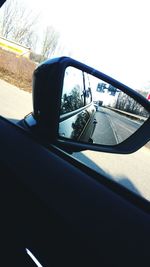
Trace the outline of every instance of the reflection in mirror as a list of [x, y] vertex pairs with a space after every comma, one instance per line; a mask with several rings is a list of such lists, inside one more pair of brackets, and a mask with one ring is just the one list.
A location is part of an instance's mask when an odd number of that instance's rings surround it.
[[70, 68], [67, 68], [65, 74], [63, 90], [61, 102], [61, 109], [60, 113], [63, 114], [76, 110], [84, 106], [83, 86], [83, 76], [81, 71], [73, 68], [72, 67], [68, 67]]
[[104, 145], [115, 145], [121, 143], [134, 133], [148, 118], [150, 114], [137, 102], [126, 94], [113, 86], [93, 76], [73, 67], [67, 67], [65, 73], [62, 93], [60, 114], [59, 133], [60, 137], [72, 139], [73, 141], [87, 142]]

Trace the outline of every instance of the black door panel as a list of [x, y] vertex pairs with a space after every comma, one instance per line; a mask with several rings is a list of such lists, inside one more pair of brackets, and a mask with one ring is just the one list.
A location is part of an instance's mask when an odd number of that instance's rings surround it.
[[[74, 166], [63, 158], [63, 152], [61, 157], [55, 153], [38, 144], [30, 135], [23, 130], [1, 118], [0, 123], [0, 140], [1, 154], [0, 158], [9, 169], [17, 176], [18, 182], [21, 186], [23, 192], [17, 202], [15, 206], [8, 208], [8, 215], [13, 209], [18, 211], [20, 206], [20, 212], [14, 212], [14, 218], [22, 224], [18, 231], [15, 227], [16, 235], [20, 235], [20, 229], [21, 229], [23, 244], [27, 245], [43, 266], [59, 266], [61, 265], [70, 266], [147, 266], [149, 260], [150, 220], [150, 215], [131, 203], [96, 180], [91, 176], [86, 174], [78, 167]], [[13, 203], [13, 198], [16, 199], [16, 194], [7, 195], [7, 185], [5, 191], [8, 202]], [[24, 220], [20, 220], [20, 214], [24, 214]], [[8, 224], [11, 228], [11, 219]], [[14, 180], [14, 187], [17, 180]], [[8, 181], [8, 191], [10, 190]], [[6, 202], [1, 202], [4, 206]], [[6, 232], [7, 240], [9, 238]]]

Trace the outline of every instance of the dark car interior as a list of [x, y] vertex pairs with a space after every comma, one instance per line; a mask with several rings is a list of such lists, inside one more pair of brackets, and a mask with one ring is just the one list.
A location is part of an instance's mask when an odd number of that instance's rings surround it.
[[107, 180], [102, 175], [98, 175], [98, 180], [95, 172], [90, 171], [85, 167], [81, 167], [79, 163], [74, 164], [74, 160], [68, 160], [68, 156], [63, 152], [52, 146], [51, 149], [46, 149], [41, 145], [28, 133], [4, 119], [2, 117], [0, 121], [1, 159], [1, 223], [2, 257], [4, 256], [4, 266], [11, 264], [14, 266], [35, 266], [33, 261], [26, 252], [26, 248], [30, 250], [38, 260], [42, 266], [57, 266], [61, 265], [68, 266], [141, 266], [148, 266], [149, 256], [150, 223], [149, 210], [149, 203], [145, 200], [133, 194], [126, 189]]

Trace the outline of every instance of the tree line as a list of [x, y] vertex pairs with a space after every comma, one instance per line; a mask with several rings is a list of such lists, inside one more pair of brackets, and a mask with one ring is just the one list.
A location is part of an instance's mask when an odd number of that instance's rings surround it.
[[118, 96], [116, 104], [116, 108], [121, 110], [124, 111], [134, 114], [141, 116], [147, 117], [147, 119], [150, 115], [148, 111], [136, 101], [132, 98], [126, 94], [122, 92], [120, 92]]
[[[35, 13], [31, 10], [24, 6], [22, 2], [17, 0], [7, 0], [1, 9], [0, 14], [0, 35], [5, 38], [14, 41], [30, 48], [32, 52], [31, 53], [31, 58], [32, 60], [40, 62], [50, 57], [55, 51], [58, 45], [60, 35], [55, 29], [52, 25], [46, 27], [43, 31], [43, 36], [41, 41], [41, 35], [39, 38], [37, 27], [40, 19], [40, 15]], [[39, 41], [41, 44], [40, 54], [35, 53]]]
[[[123, 92], [122, 92], [112, 85], [101, 82], [102, 83], [98, 83], [96, 90], [97, 91], [101, 93], [105, 93], [106, 92], [110, 94], [108, 95], [115, 96], [116, 96], [116, 102], [113, 102], [113, 107], [123, 111], [127, 112], [141, 116], [147, 117], [147, 119], [150, 115], [149, 112], [145, 110], [145, 108], [132, 98]], [[147, 92], [143, 91], [137, 91], [141, 94], [146, 98], [147, 94]], [[112, 106], [111, 105], [110, 102], [108, 105]]]

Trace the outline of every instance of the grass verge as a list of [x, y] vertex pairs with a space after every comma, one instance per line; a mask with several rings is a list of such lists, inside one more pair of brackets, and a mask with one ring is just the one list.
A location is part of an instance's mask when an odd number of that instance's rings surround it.
[[32, 90], [32, 76], [33, 72], [36, 67], [36, 64], [27, 58], [21, 57], [23, 56], [18, 56], [15, 54], [11, 52], [0, 49], [0, 79], [2, 79], [13, 85], [17, 86], [19, 88], [28, 92], [31, 92]]

